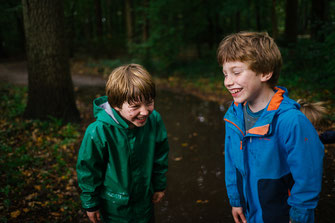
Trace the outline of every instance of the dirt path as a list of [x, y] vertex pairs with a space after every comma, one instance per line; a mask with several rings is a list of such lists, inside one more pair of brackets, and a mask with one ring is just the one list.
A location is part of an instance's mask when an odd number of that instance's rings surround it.
[[[7, 82], [19, 85], [27, 85], [28, 83], [28, 79], [27, 66], [26, 62], [22, 61], [20, 62], [14, 62], [0, 63], [0, 81], [3, 82]], [[81, 75], [73, 74], [72, 77], [73, 82], [75, 87], [84, 87], [88, 86], [103, 87], [105, 84], [106, 79], [105, 81], [102, 77], [95, 76]]]

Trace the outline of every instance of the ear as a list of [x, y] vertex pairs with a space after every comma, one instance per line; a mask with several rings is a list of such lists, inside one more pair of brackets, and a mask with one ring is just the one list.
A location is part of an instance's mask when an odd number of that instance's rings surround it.
[[113, 109], [114, 109], [118, 112], [120, 112], [121, 109], [117, 106], [114, 106]]
[[271, 78], [273, 74], [273, 72], [268, 72], [270, 73], [265, 73], [261, 74], [261, 80], [262, 82], [266, 82], [271, 79]]

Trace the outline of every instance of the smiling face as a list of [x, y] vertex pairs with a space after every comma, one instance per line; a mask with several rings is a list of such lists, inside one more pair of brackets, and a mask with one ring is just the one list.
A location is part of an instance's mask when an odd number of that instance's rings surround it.
[[124, 102], [121, 108], [117, 107], [114, 107], [114, 108], [128, 124], [130, 128], [133, 128], [134, 126], [139, 127], [141, 127], [145, 125], [150, 114], [153, 112], [154, 108], [154, 100], [152, 100], [148, 102], [142, 102], [142, 101], [127, 103], [129, 102]]
[[234, 62], [227, 62], [223, 64], [224, 82], [225, 87], [228, 89], [236, 103], [241, 103], [248, 102], [251, 109], [253, 106], [257, 111], [259, 106], [265, 106], [268, 102], [269, 98], [271, 98], [273, 92], [266, 82], [270, 78], [272, 74], [257, 74], [249, 68], [248, 63], [236, 61]]

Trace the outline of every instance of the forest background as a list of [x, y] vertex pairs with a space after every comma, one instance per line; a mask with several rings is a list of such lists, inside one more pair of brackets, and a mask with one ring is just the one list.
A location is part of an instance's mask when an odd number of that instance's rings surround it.
[[[61, 47], [67, 56], [72, 73], [95, 75], [106, 78], [112, 69], [120, 65], [131, 62], [143, 64], [158, 82], [171, 88], [187, 89], [199, 95], [210, 95], [220, 103], [227, 93], [224, 89], [222, 73], [216, 59], [216, 49], [222, 38], [228, 34], [244, 30], [268, 32], [278, 43], [283, 57], [283, 67], [279, 84], [288, 88], [290, 95], [293, 99], [303, 98], [313, 102], [322, 100], [327, 102], [328, 113], [327, 118], [331, 124], [335, 121], [334, 108], [335, 94], [335, 0], [156, 0], [65, 0], [55, 2], [62, 5], [59, 15], [49, 7], [50, 16], [55, 22], [60, 18], [64, 20], [63, 33], [65, 41]], [[72, 123], [67, 123], [59, 117], [49, 117], [32, 115], [27, 110], [31, 89], [1, 83], [1, 146], [0, 157], [1, 177], [6, 180], [0, 182], [1, 201], [0, 206], [1, 220], [5, 222], [25, 219], [32, 220], [41, 209], [47, 208], [52, 215], [42, 215], [42, 219], [57, 218], [61, 221], [79, 219], [82, 214], [80, 210], [75, 182], [75, 171], [67, 165], [73, 162], [81, 135], [82, 126]], [[29, 35], [25, 26], [24, 12], [29, 6], [43, 4], [25, 0], [0, 0], [0, 62], [23, 61], [28, 61], [31, 54], [27, 54], [28, 42], [39, 37]], [[43, 34], [45, 30], [39, 30], [37, 34]], [[42, 165], [44, 170], [39, 170]]]

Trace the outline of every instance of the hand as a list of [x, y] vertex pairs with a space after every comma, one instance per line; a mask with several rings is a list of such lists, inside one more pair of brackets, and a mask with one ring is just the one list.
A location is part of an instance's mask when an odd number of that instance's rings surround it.
[[92, 223], [96, 223], [100, 222], [101, 218], [100, 220], [100, 213], [98, 209], [97, 211], [91, 212], [86, 211], [88, 212], [86, 212], [89, 219]]
[[232, 207], [232, 213], [235, 223], [247, 223], [246, 219], [243, 213], [243, 208], [241, 207]]
[[153, 203], [157, 203], [161, 201], [165, 194], [165, 191], [161, 191], [163, 192], [155, 192], [152, 197], [152, 201]]

